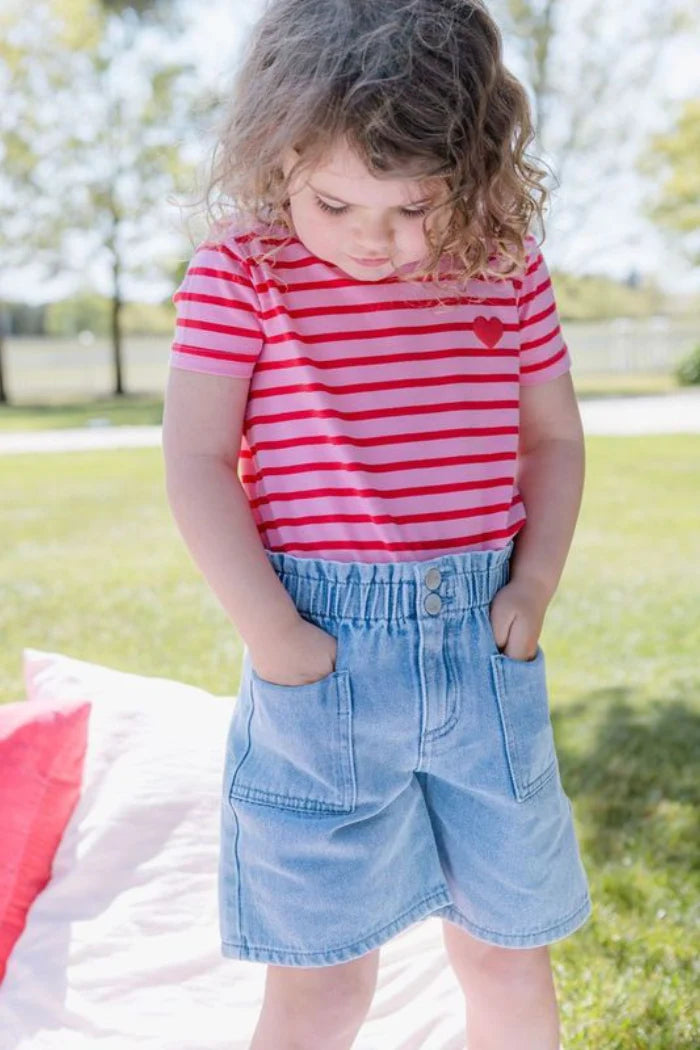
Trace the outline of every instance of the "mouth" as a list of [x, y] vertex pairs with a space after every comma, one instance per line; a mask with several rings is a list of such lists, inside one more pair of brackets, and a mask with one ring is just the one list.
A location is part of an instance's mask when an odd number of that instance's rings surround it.
[[387, 257], [370, 257], [362, 258], [351, 256], [353, 260], [361, 265], [368, 266], [377, 266], [386, 264], [391, 260]]

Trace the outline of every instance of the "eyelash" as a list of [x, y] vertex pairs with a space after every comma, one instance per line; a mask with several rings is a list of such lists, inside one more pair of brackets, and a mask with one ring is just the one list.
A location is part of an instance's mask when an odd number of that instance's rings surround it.
[[[329, 214], [337, 216], [344, 214], [347, 210], [347, 206], [336, 208], [330, 206], [320, 199], [316, 197], [316, 202], [320, 209]], [[413, 218], [425, 216], [428, 211], [428, 207], [424, 207], [417, 210], [400, 209], [404, 216]]]

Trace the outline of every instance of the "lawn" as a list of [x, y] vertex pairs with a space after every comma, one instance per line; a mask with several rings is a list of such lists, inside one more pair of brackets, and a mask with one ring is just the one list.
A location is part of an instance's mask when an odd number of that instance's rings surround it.
[[[551, 948], [561, 1011], [563, 1044], [567, 1050], [698, 1050], [700, 1030], [691, 1005], [700, 975], [697, 948], [699, 883], [697, 762], [700, 754], [700, 562], [697, 551], [700, 517], [700, 434], [613, 438], [588, 436], [586, 491], [573, 546], [558, 590], [548, 610], [542, 634], [562, 781], [572, 802], [594, 905], [594, 915], [580, 931]], [[189, 558], [166, 505], [160, 449], [0, 457], [2, 548], [0, 555], [0, 701], [22, 699], [21, 652], [23, 646], [61, 652], [135, 673], [172, 677], [224, 695], [236, 693], [242, 649], [235, 631]]]

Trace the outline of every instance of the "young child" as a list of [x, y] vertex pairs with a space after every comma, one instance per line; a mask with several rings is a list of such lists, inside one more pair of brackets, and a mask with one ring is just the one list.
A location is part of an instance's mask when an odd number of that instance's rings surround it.
[[348, 1050], [374, 998], [381, 944], [428, 915], [440, 915], [447, 954], [465, 996], [468, 1050], [558, 1050], [559, 1022], [548, 945], [578, 930], [591, 913], [591, 902], [555, 748], [540, 633], [572, 540], [585, 476], [582, 429], [548, 270], [530, 225], [543, 214], [543, 172], [524, 152], [534, 135], [525, 90], [503, 66], [500, 33], [480, 0], [271, 0], [252, 32], [237, 75], [210, 183], [230, 203], [197, 247], [179, 289], [163, 430], [168, 500], [186, 545], [244, 642], [242, 676], [224, 755], [219, 879], [222, 953], [267, 964], [265, 996], [250, 1050]]

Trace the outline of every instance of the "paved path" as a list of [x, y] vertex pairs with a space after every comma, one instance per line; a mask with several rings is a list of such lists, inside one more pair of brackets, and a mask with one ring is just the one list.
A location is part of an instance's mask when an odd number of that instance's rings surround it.
[[700, 388], [690, 388], [684, 391], [663, 395], [599, 398], [578, 401], [585, 432], [590, 434], [621, 435], [652, 433], [700, 433]]
[[[582, 399], [579, 404], [585, 433], [593, 435], [622, 435], [656, 433], [700, 433], [700, 390], [690, 388], [686, 391], [663, 395]], [[0, 433], [0, 454], [74, 451], [111, 448], [158, 447], [161, 443], [161, 426], [87, 426], [82, 428]]]

